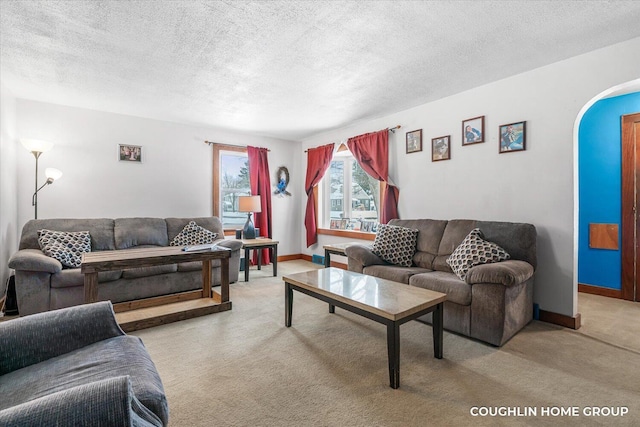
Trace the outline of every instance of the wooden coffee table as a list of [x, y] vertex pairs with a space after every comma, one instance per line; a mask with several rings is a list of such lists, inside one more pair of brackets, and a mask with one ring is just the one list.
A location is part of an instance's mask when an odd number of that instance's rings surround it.
[[434, 357], [439, 359], [443, 358], [443, 305], [446, 299], [446, 294], [410, 286], [400, 283], [331, 267], [327, 268], [283, 276], [285, 284], [285, 326], [290, 327], [292, 323], [293, 289], [329, 303], [329, 313], [334, 313], [336, 306], [383, 324], [387, 326], [387, 340], [390, 386], [395, 389], [399, 387], [400, 379], [400, 338], [399, 329], [400, 325], [433, 311], [433, 329]]

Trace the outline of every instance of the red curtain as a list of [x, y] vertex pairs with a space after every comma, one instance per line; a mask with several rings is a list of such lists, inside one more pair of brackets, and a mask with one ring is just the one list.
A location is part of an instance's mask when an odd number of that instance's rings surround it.
[[[251, 195], [260, 195], [261, 205], [261, 212], [255, 213], [253, 221], [255, 227], [260, 229], [260, 236], [272, 237], [272, 213], [270, 176], [268, 162], [268, 149], [262, 148], [248, 146], [247, 151], [249, 163], [249, 172]], [[268, 249], [263, 249], [262, 258], [262, 264], [268, 264], [271, 262]], [[257, 251], [253, 251], [253, 264], [257, 265], [258, 255]]]
[[347, 139], [347, 145], [352, 154], [364, 171], [374, 178], [387, 184], [382, 196], [382, 203], [380, 217], [380, 222], [385, 225], [392, 219], [399, 218], [398, 209], [399, 189], [389, 184], [388, 179], [388, 165], [389, 161], [388, 146], [388, 129], [380, 131], [366, 134]]
[[313, 196], [313, 189], [320, 181], [329, 167], [333, 155], [334, 143], [307, 150], [307, 167], [305, 185], [305, 189], [307, 196], [307, 202], [305, 214], [305, 222], [307, 247], [317, 243], [317, 235], [316, 212], [315, 200]]

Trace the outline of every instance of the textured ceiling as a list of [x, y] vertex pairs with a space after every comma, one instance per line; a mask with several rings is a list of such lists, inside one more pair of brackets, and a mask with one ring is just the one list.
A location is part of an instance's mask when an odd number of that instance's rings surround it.
[[175, 1], [0, 1], [0, 57], [2, 82], [16, 97], [184, 123], [195, 124], [296, 140], [363, 119], [379, 117], [640, 35], [640, 1]]

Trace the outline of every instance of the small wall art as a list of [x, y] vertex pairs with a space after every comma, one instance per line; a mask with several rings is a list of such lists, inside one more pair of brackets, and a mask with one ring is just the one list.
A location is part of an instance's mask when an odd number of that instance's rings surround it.
[[462, 146], [480, 143], [485, 142], [484, 135], [484, 116], [477, 117], [465, 120], [462, 123]]
[[443, 136], [432, 139], [432, 161], [449, 160], [451, 157], [450, 139], [450, 135], [446, 135], [448, 136]]
[[118, 144], [118, 157], [119, 161], [127, 162], [142, 163], [142, 146], [128, 145]]
[[286, 190], [289, 183], [290, 178], [288, 169], [284, 166], [282, 166], [277, 169], [276, 174], [276, 183], [274, 187], [274, 194], [282, 197], [287, 196], [291, 196], [291, 193]]
[[422, 129], [406, 132], [406, 154], [411, 153], [418, 152], [422, 151]]
[[499, 154], [520, 151], [524, 151], [526, 148], [526, 121], [512, 123], [499, 126], [499, 133], [500, 137], [499, 150]]

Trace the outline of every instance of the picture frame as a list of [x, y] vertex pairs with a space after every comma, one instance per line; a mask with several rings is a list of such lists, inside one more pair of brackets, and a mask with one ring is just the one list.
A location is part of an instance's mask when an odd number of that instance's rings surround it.
[[125, 144], [118, 144], [118, 161], [123, 162], [142, 163], [143, 155], [143, 147], [141, 146]]
[[462, 146], [470, 145], [485, 142], [484, 117], [486, 116], [480, 116], [468, 119], [462, 121]]
[[349, 219], [348, 218], [339, 220], [340, 222], [339, 229], [342, 230], [346, 230], [349, 222]]
[[373, 220], [363, 220], [362, 223], [360, 231], [370, 233], [375, 233], [375, 232], [377, 228], [377, 222]]
[[422, 129], [411, 131], [406, 133], [406, 154], [422, 151]]
[[522, 151], [526, 151], [526, 121], [522, 121], [501, 125], [499, 127], [499, 154]]
[[438, 137], [432, 139], [432, 162], [451, 159], [451, 135], [444, 136]]
[[340, 221], [342, 220], [336, 219], [331, 219], [330, 222], [330, 229], [339, 229], [340, 227]]

